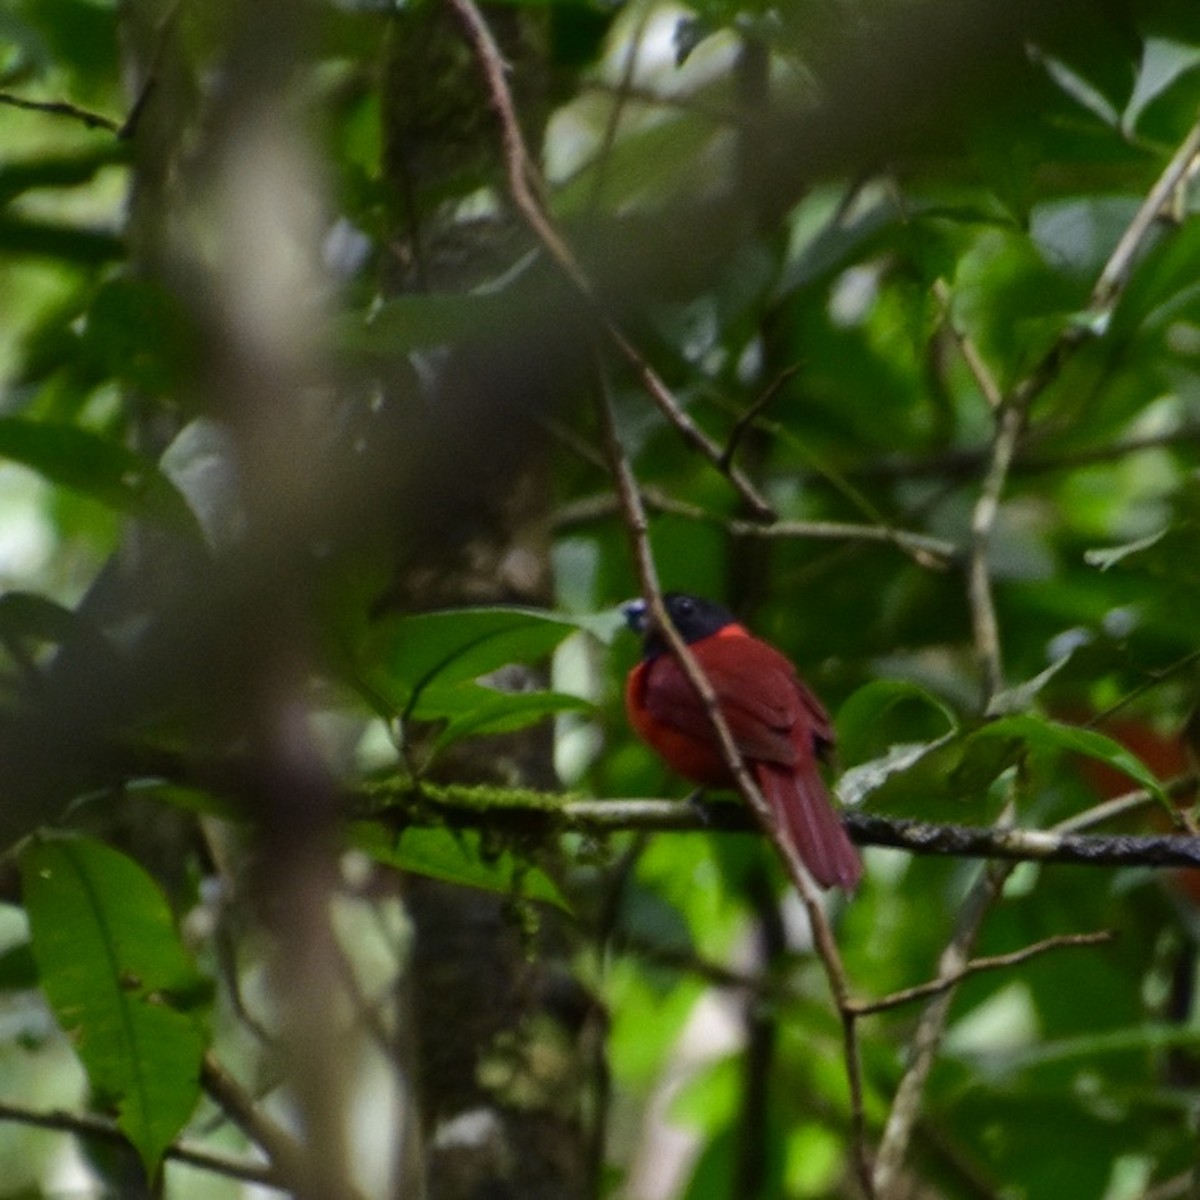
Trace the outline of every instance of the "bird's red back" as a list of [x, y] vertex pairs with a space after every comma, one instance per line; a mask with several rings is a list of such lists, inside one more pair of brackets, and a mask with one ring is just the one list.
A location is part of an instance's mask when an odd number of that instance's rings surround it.
[[[705, 601], [672, 593], [666, 597], [669, 612], [716, 694], [719, 709], [737, 746], [774, 812], [780, 830], [820, 884], [853, 889], [861, 874], [861, 862], [832, 808], [817, 765], [831, 748], [835, 737], [827, 714], [784, 655], [764, 641], [752, 636], [724, 610]], [[625, 702], [633, 728], [677, 773], [701, 785], [726, 788], [735, 782], [720, 750], [707, 710], [679, 665], [650, 630], [646, 640], [646, 656], [628, 675]], [[678, 612], [680, 601], [697, 607]]]

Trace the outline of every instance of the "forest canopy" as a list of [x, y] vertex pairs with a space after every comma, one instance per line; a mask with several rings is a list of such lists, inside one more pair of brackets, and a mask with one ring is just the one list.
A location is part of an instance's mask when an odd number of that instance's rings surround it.
[[[1192, 2], [577, 0], [260, 0], [12, 0], [0, 20], [0, 1073], [0, 1196], [698, 1200], [808, 1197], [1165, 1200], [1193, 1195], [1197, 1182], [1196, 789], [1200, 473], [1200, 9]], [[866, 867], [858, 888], [823, 890], [786, 853], [752, 772], [698, 796], [634, 735], [622, 697], [641, 650], [617, 606], [640, 595], [653, 615], [669, 589], [714, 599], [788, 657], [830, 715], [827, 781]]]

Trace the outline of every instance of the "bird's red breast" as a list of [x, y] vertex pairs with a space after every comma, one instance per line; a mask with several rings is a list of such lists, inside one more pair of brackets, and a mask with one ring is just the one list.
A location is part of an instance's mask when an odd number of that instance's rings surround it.
[[[697, 598], [670, 592], [664, 599], [673, 621], [714, 690], [720, 710], [735, 743], [775, 815], [780, 830], [820, 885], [854, 889], [861, 875], [861, 862], [831, 805], [817, 765], [833, 746], [833, 728], [822, 706], [781, 652], [748, 632], [722, 608]], [[705, 706], [680, 667], [639, 612], [641, 632], [646, 633], [645, 658], [630, 672], [626, 687], [626, 706], [633, 729], [679, 774], [704, 786], [729, 787], [734, 781], [723, 758]]]

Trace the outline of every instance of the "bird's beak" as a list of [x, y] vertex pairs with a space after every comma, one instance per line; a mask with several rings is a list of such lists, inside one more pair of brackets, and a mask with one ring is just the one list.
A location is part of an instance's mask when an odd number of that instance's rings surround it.
[[648, 612], [644, 600], [639, 598], [626, 602], [620, 606], [620, 610], [629, 628], [639, 635], [646, 633]]

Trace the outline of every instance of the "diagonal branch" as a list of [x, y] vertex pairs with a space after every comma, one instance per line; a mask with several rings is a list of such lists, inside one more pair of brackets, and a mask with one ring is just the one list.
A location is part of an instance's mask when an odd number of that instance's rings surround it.
[[[5, 1122], [128, 1146], [127, 1136], [111, 1121], [92, 1114], [79, 1114], [60, 1111], [39, 1111], [0, 1101], [0, 1123]], [[235, 1160], [183, 1143], [174, 1143], [163, 1152], [166, 1159], [228, 1178], [282, 1191], [289, 1190], [289, 1185], [274, 1167], [256, 1162]]]
[[956, 985], [970, 975], [1020, 965], [1052, 950], [1075, 947], [1089, 947], [1109, 943], [1115, 936], [1111, 930], [1088, 933], [1055, 935], [1010, 953], [982, 957], [970, 960], [957, 975], [944, 975], [934, 980], [895, 992], [876, 1001], [855, 1003], [853, 1007], [857, 1016], [874, 1015], [915, 1001], [939, 994]]
[[510, 195], [521, 217], [588, 306], [603, 333], [633, 371], [646, 393], [686, 442], [724, 474], [757, 518], [767, 521], [774, 519], [774, 509], [740, 470], [724, 461], [724, 450], [687, 415], [660, 376], [604, 308], [590, 279], [548, 216], [538, 193], [538, 172], [526, 146], [507, 79], [504, 60], [482, 15], [472, 0], [444, 0], [459, 21], [477, 59], [499, 124]]
[[[1058, 375], [1067, 358], [1111, 312], [1129, 278], [1133, 262], [1167, 196], [1183, 178], [1200, 148], [1200, 121], [1184, 139], [1118, 242], [1098, 278], [1086, 318], [1069, 326], [1029, 374], [1005, 398], [998, 411], [989, 464], [972, 516], [967, 582], [976, 651], [984, 671], [984, 706], [1003, 685], [1003, 663], [988, 560], [989, 542], [1008, 475], [1031, 404]], [[921, 1016], [913, 1042], [911, 1060], [895, 1096], [880, 1144], [875, 1174], [877, 1193], [885, 1199], [896, 1194], [909, 1142], [918, 1119], [926, 1082], [938, 1051], [955, 990], [953, 984], [931, 1001]], [[983, 873], [965, 902], [957, 931], [943, 952], [938, 973], [942, 979], [963, 971], [987, 910], [997, 897], [1010, 869], [994, 863]]]
[[971, 516], [971, 535], [967, 572], [968, 598], [976, 652], [983, 672], [983, 707], [985, 711], [992, 698], [1004, 688], [1003, 660], [991, 579], [989, 554], [991, 538], [1003, 493], [1027, 412], [1027, 404], [1008, 399], [1000, 406], [989, 465]]
[[80, 107], [72, 103], [64, 101], [39, 101], [25, 98], [6, 91], [0, 93], [0, 104], [32, 112], [68, 117], [78, 121], [90, 129], [103, 129], [114, 134], [119, 134], [121, 127], [117, 122], [108, 117]]
[[1093, 289], [1089, 309], [1098, 317], [1111, 312], [1129, 279], [1138, 254], [1153, 225], [1160, 219], [1173, 193], [1181, 186], [1200, 153], [1200, 118], [1194, 124], [1149, 192], [1106, 263]]
[[939, 1049], [958, 981], [967, 973], [970, 956], [986, 915], [997, 898], [1011, 869], [1010, 865], [988, 864], [962, 902], [955, 933], [939, 957], [937, 979], [948, 981], [924, 1009], [909, 1044], [910, 1061], [898, 1087], [880, 1140], [873, 1177], [875, 1194], [885, 1200], [901, 1194], [901, 1174], [910, 1140], [920, 1114], [926, 1083]]
[[815, 944], [843, 1025], [843, 1048], [850, 1092], [857, 1164], [861, 1180], [869, 1198], [872, 1194], [867, 1156], [862, 1094], [861, 1064], [854, 1018], [848, 1006], [850, 986], [834, 936], [816, 888], [787, 839], [779, 833], [778, 820], [755, 783], [735, 743], [710, 682], [675, 629], [665, 608], [648, 537], [648, 523], [634, 475], [620, 443], [607, 391], [598, 392], [598, 411], [606, 450], [621, 503], [643, 593], [652, 619], [675, 659], [703, 703], [719, 745], [721, 755], [756, 822], [778, 850], [807, 913]]

